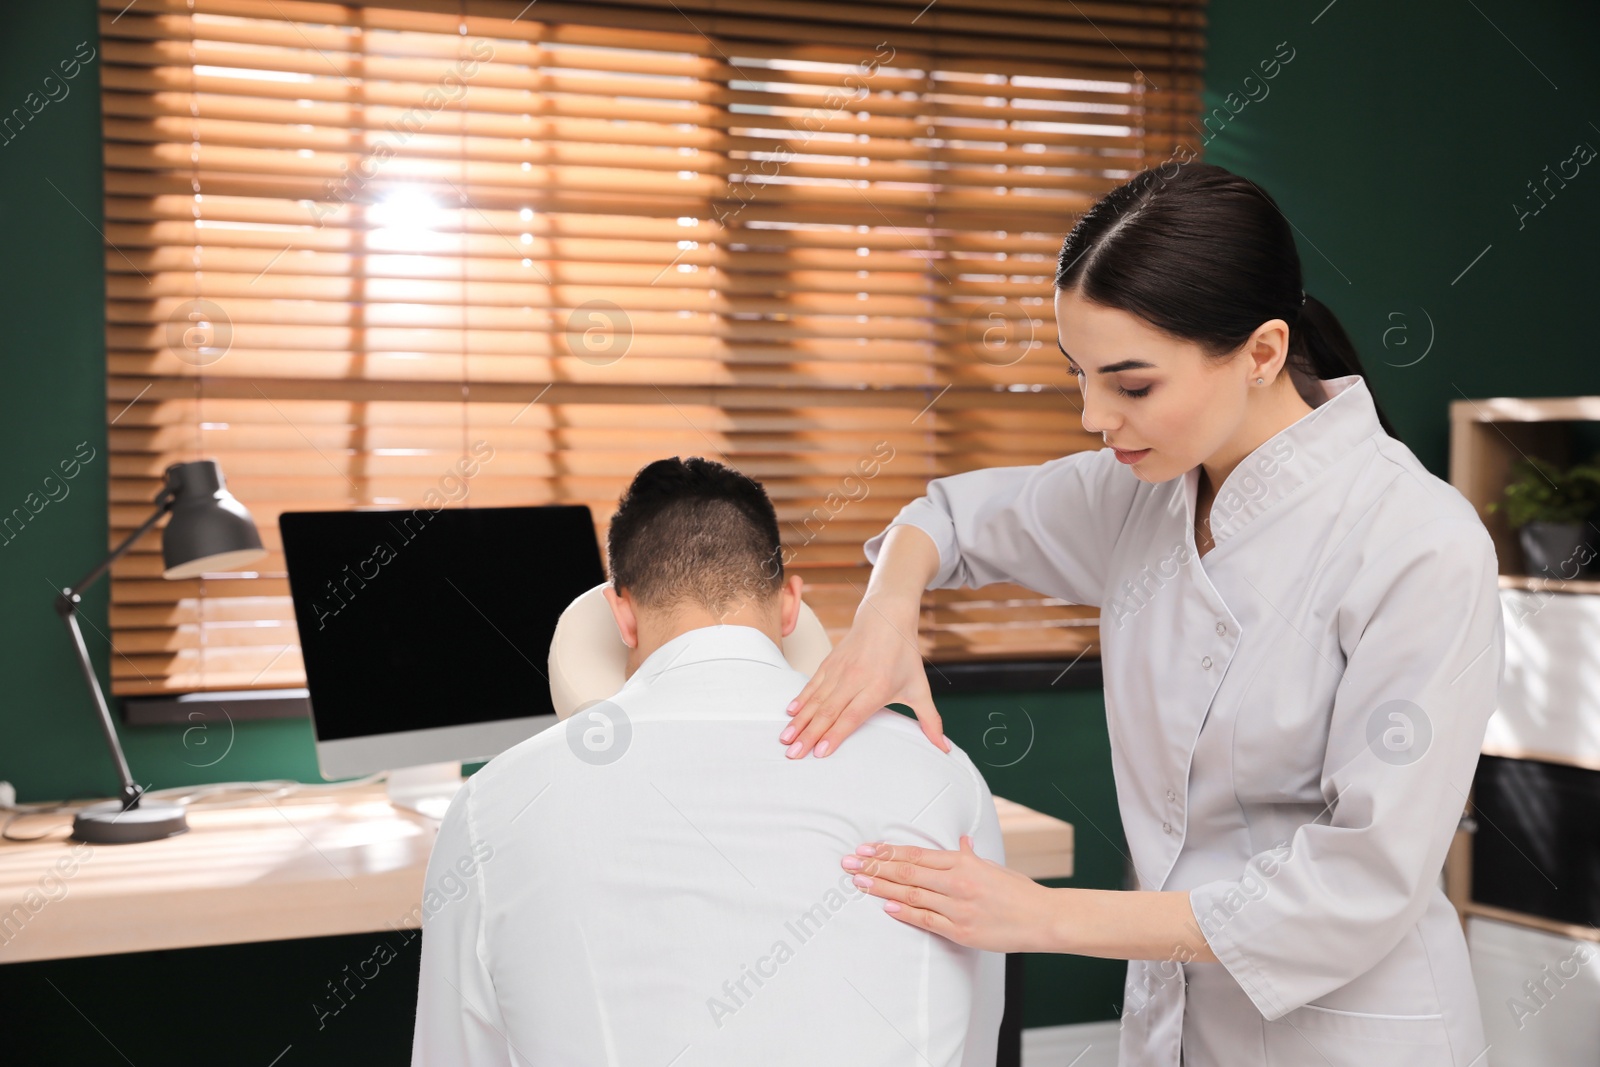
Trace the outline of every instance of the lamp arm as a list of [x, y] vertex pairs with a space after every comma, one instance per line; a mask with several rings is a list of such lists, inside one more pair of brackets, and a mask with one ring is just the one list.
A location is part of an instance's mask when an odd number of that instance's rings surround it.
[[117, 737], [109, 706], [95, 674], [77, 616], [82, 591], [100, 577], [116, 560], [120, 558], [172, 508], [175, 496], [170, 488], [164, 488], [155, 500], [157, 510], [83, 578], [73, 586], [61, 591], [56, 598], [55, 608], [69, 630], [80, 667], [94, 700], [102, 729], [122, 782], [121, 799], [124, 810], [137, 807], [142, 791], [135, 783]]
[[71, 635], [79, 664], [94, 699], [102, 728], [122, 782], [121, 797], [124, 809], [136, 807], [142, 791], [133, 781], [130, 769], [117, 738], [110, 710], [92, 666], [84, 639], [78, 621], [74, 604], [61, 613]]
[[128, 552], [132, 546], [171, 510], [176, 497], [169, 488], [164, 488], [154, 501], [157, 506], [156, 511], [86, 575], [72, 586], [62, 591], [61, 598], [71, 600], [74, 606], [79, 595], [96, 580], [115, 562]]

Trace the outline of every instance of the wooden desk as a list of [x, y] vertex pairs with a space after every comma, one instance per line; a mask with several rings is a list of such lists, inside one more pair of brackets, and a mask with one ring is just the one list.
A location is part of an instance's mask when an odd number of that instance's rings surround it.
[[[389, 804], [382, 784], [342, 790], [307, 790], [273, 803], [189, 813], [190, 832], [165, 840], [133, 845], [85, 845], [60, 838], [30, 843], [0, 842], [0, 963], [327, 936], [418, 926], [425, 868], [437, 829], [432, 821]], [[1037, 879], [1072, 876], [1073, 826], [1015, 803], [995, 798], [1010, 866]], [[47, 817], [21, 821], [15, 828], [22, 833], [43, 832]], [[63, 859], [72, 873], [50, 874]]]
[[994, 801], [1002, 833], [1008, 867], [1036, 880], [1069, 878], [1073, 875], [1074, 829], [1070, 823], [1003, 798], [996, 796]]

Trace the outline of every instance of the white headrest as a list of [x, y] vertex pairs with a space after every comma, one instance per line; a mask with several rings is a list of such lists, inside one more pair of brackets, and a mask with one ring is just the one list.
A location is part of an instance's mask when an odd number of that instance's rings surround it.
[[[551, 641], [548, 665], [552, 702], [558, 716], [563, 720], [587, 704], [613, 696], [625, 685], [628, 647], [623, 641], [613, 613], [602, 591], [611, 584], [605, 581], [577, 597], [562, 613]], [[790, 666], [809, 677], [833, 647], [825, 629], [810, 607], [802, 601], [795, 629], [781, 641], [781, 649]]]

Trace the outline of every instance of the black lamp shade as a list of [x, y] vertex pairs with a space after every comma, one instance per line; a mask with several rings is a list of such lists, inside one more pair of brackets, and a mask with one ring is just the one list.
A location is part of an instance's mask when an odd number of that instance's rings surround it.
[[162, 539], [165, 579], [188, 579], [206, 572], [233, 570], [266, 555], [257, 528], [248, 510], [227, 491], [219, 465], [212, 459], [170, 465], [166, 473], [168, 487], [174, 494], [174, 503]]

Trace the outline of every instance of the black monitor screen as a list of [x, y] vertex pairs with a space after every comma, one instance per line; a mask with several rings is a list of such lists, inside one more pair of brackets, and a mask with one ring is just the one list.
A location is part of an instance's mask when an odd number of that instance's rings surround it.
[[392, 511], [283, 513], [280, 526], [317, 736], [324, 741], [554, 713], [546, 675], [550, 643], [561, 612], [578, 596], [606, 579], [591, 513], [585, 505]]

